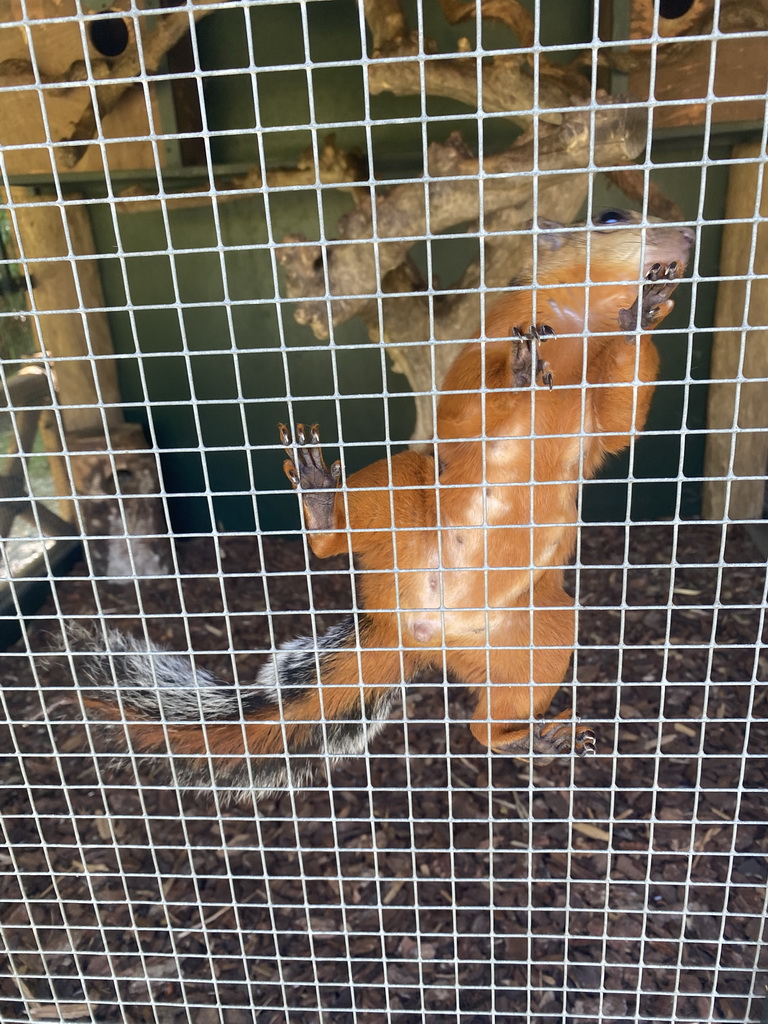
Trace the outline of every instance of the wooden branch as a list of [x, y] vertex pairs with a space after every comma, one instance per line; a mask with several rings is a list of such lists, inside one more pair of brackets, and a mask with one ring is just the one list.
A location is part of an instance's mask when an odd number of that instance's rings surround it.
[[409, 34], [407, 22], [399, 0], [364, 0], [364, 11], [367, 24], [372, 37], [372, 55], [388, 55], [391, 49], [397, 49]]
[[[481, 109], [486, 113], [499, 112], [522, 128], [530, 128], [535, 97], [533, 77], [525, 57], [505, 55], [487, 59], [483, 64]], [[475, 58], [430, 59], [424, 63], [425, 93], [459, 101], [474, 110], [478, 109], [478, 78]], [[421, 61], [372, 62], [368, 67], [368, 90], [373, 96], [387, 91], [399, 96], [418, 95], [422, 91]], [[548, 87], [538, 92], [539, 122], [556, 125], [562, 124], [563, 114], [545, 108], [566, 107], [571, 103], [571, 93], [555, 80], [549, 80]], [[400, 56], [415, 56], [418, 52], [418, 43], [408, 40], [397, 49]]]
[[[376, 225], [379, 239], [402, 237], [401, 241], [378, 243], [379, 272], [382, 278], [401, 263], [416, 237], [437, 233], [479, 217], [481, 205], [478, 161], [455, 132], [445, 143], [433, 143], [429, 150], [429, 174], [435, 178], [452, 178], [429, 182], [429, 225], [426, 216], [423, 184], [399, 184], [376, 199]], [[569, 113], [560, 130], [543, 134], [535, 151], [533, 143], [516, 144], [505, 151], [484, 159], [483, 172], [504, 177], [484, 179], [481, 206], [486, 216], [511, 207], [518, 208], [520, 224], [531, 218], [533, 198], [531, 172], [535, 166], [543, 170], [577, 170], [589, 166], [591, 128], [589, 111], [578, 107]], [[338, 326], [370, 305], [370, 295], [376, 293], [379, 282], [374, 244], [330, 245], [327, 252], [329, 294], [343, 297], [333, 301], [333, 322]], [[320, 245], [304, 245], [304, 236], [289, 236], [277, 255], [285, 270], [287, 296], [306, 299], [294, 313], [298, 322], [310, 325], [317, 338], [328, 338], [329, 329], [325, 299], [314, 301], [308, 297], [327, 294]], [[629, 111], [605, 105], [594, 117], [594, 157], [597, 163], [622, 163], [639, 155], [646, 140], [641, 122]], [[341, 239], [371, 239], [373, 232], [373, 219], [369, 200], [341, 218], [338, 227]]]
[[[571, 105], [573, 98], [588, 99], [589, 83], [578, 65], [559, 65], [540, 56], [538, 64], [539, 85], [537, 97], [534, 90], [533, 58], [530, 52], [517, 55], [501, 54], [483, 59], [482, 73], [482, 108], [484, 112], [498, 111], [523, 128], [530, 128], [534, 115], [525, 112], [532, 110], [535, 100], [539, 109], [537, 116], [540, 123], [560, 125], [563, 115], [546, 109]], [[445, 57], [424, 62], [425, 89], [428, 94], [457, 100], [474, 109], [478, 109], [477, 65], [474, 58]], [[419, 57], [419, 38], [408, 30], [399, 5], [388, 0], [386, 7], [396, 6], [400, 16], [391, 19], [392, 33], [388, 29], [389, 22], [378, 12], [376, 0], [366, 0], [365, 11], [375, 40], [374, 57]], [[368, 89], [373, 94], [389, 91], [396, 95], [418, 95], [422, 92], [421, 60], [372, 63], [368, 69]], [[481, 16], [501, 20], [515, 32], [523, 48], [534, 43], [534, 23], [529, 13], [515, 0], [481, 0]], [[448, 23], [457, 24], [477, 16], [477, 4], [472, 0], [439, 0]], [[426, 39], [423, 47], [428, 54], [435, 51], [434, 43]]]
[[[353, 183], [368, 178], [367, 162], [359, 153], [342, 149], [336, 145], [335, 135], [331, 134], [324, 140], [319, 153], [319, 167], [315, 167], [313, 150], [309, 148], [300, 156], [296, 168], [278, 168], [267, 170], [266, 187], [315, 186], [318, 180], [323, 184], [337, 184], [340, 189], [355, 193], [359, 190]], [[119, 196], [123, 199], [142, 199], [147, 196], [146, 201], [117, 203], [120, 212], [145, 212], [161, 209], [163, 205], [172, 204], [173, 210], [209, 204], [215, 200], [217, 204], [231, 200], [243, 199], [242, 191], [259, 191], [263, 189], [265, 181], [260, 165], [255, 165], [244, 174], [230, 177], [214, 179], [215, 197], [211, 196], [211, 187], [207, 184], [185, 188], [178, 198], [168, 192], [162, 201], [156, 198], [157, 192], [136, 184], [120, 191]]]
[[[516, 0], [482, 0], [480, 7], [481, 17], [499, 20], [510, 28], [518, 38], [520, 47], [530, 47], [535, 43], [534, 21], [529, 11]], [[477, 18], [478, 4], [473, 0], [440, 0], [443, 14], [449, 24], [458, 24]]]

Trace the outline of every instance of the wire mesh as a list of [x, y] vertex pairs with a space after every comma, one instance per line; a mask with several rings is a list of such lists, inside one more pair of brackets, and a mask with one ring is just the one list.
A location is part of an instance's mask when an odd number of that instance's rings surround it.
[[[762, 328], [765, 91], [743, 55], [768, 42], [768, 24], [733, 21], [735, 3], [695, 3], [680, 42], [664, 7], [623, 26], [623, 5], [573, 5], [570, 23], [536, 0], [528, 41], [523, 8], [465, 9], [446, 3], [228, 2], [172, 6], [23, 0], [0, 6], [0, 108], [8, 114], [0, 160], [12, 249], [1, 262], [25, 287], [42, 365], [57, 387], [39, 407], [42, 443], [30, 453], [21, 442], [24, 407], [9, 401], [8, 440], [18, 448], [40, 552], [37, 567], [13, 563], [17, 537], [4, 539], [4, 623], [22, 635], [3, 655], [2, 1018], [7, 1021], [300, 1022], [697, 1022], [760, 1019], [765, 988], [765, 567], [762, 511], [738, 514], [735, 497], [763, 486], [765, 424], [750, 418], [766, 383]], [[233, 787], [219, 781], [217, 751], [206, 746], [199, 780], [190, 783], [181, 752], [165, 777], [132, 739], [116, 765], [109, 746], [130, 729], [131, 707], [110, 727], [91, 722], [80, 661], [50, 652], [71, 622], [113, 628], [172, 650], [237, 685], [232, 754], [247, 745], [248, 687], [288, 639], [305, 635], [317, 671], [327, 628], [352, 613], [359, 674], [365, 649], [360, 566], [349, 568], [356, 537], [345, 532], [346, 554], [320, 561], [283, 472], [276, 421], [319, 423], [346, 476], [383, 457], [389, 473], [370, 505], [398, 521], [393, 461], [413, 434], [434, 457], [436, 502], [448, 501], [434, 429], [443, 374], [459, 343], [485, 331], [499, 294], [517, 288], [514, 260], [537, 232], [523, 216], [590, 222], [604, 206], [633, 206], [651, 226], [660, 190], [669, 192], [697, 240], [673, 316], [655, 336], [664, 358], [651, 421], [597, 482], [585, 465], [590, 395], [613, 384], [583, 381], [572, 390], [582, 418], [578, 432], [549, 430], [552, 441], [577, 441], [578, 508], [567, 525], [579, 527], [575, 562], [563, 565], [579, 622], [572, 671], [552, 706], [596, 724], [597, 756], [527, 764], [485, 749], [470, 733], [474, 702], [451, 675], [446, 532], [435, 529], [441, 626], [432, 670], [410, 681], [401, 615], [388, 645], [399, 661], [398, 702], [366, 751], [337, 762], [322, 744], [315, 783], [240, 801], [259, 781]], [[84, 556], [71, 572], [63, 569], [40, 521], [37, 467], [49, 460], [65, 513]], [[483, 534], [484, 599], [480, 606], [487, 677], [491, 677], [490, 498], [485, 487], [475, 531]], [[587, 125], [578, 160], [554, 159], [550, 131], [562, 123]], [[647, 98], [605, 102], [603, 84], [615, 90], [645, 60]], [[690, 90], [675, 93], [673, 48], [694, 46]], [[393, 547], [397, 611], [407, 612], [408, 570]], [[706, 420], [706, 398], [730, 383], [724, 418]], [[636, 171], [634, 202], [608, 187], [628, 165]], [[533, 580], [538, 568], [534, 532], [526, 530], [521, 568]], [[637, 149], [623, 156], [603, 127], [611, 116]], [[731, 312], [715, 317], [715, 291], [740, 284]], [[701, 512], [701, 492], [716, 483], [720, 511]], [[513, 146], [526, 146], [531, 169], [503, 162]], [[525, 482], [531, 522], [537, 518], [534, 466]], [[0, 366], [4, 390], [25, 358]], [[41, 578], [52, 581], [44, 605], [31, 593]], [[196, 720], [206, 717], [199, 688], [190, 687]], [[483, 400], [479, 437], [493, 445]], [[488, 446], [481, 446], [480, 475], [488, 483]], [[726, 187], [742, 196], [742, 206], [726, 206]], [[704, 464], [716, 440], [720, 463]]]

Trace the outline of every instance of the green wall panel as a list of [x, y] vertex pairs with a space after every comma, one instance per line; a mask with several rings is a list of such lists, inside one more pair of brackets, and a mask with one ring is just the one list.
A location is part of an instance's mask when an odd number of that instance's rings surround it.
[[[294, 418], [321, 422], [327, 441], [334, 442], [340, 412], [351, 470], [384, 455], [385, 421], [382, 394], [388, 392], [391, 442], [405, 442], [412, 429], [415, 414], [404, 377], [392, 374], [358, 319], [337, 330], [333, 350], [294, 321], [292, 303], [277, 304], [270, 243], [294, 233], [333, 239], [338, 219], [351, 205], [351, 197], [336, 190], [324, 190], [321, 210], [313, 189], [268, 194], [269, 209], [260, 194], [219, 202], [216, 213], [209, 205], [178, 209], [164, 216], [159, 210], [130, 212], [123, 203], [115, 226], [107, 204], [91, 206], [108, 304], [119, 308], [110, 317], [120, 361], [122, 391], [132, 416], [150, 425], [160, 449], [176, 532], [208, 531], [214, 518], [224, 529], [251, 530], [257, 521], [252, 489], [274, 492], [258, 501], [259, 525], [268, 530], [293, 529], [298, 523], [296, 503], [282, 474], [274, 424], [288, 416], [287, 369]], [[372, 171], [378, 179], [421, 174], [425, 126], [398, 124], [396, 119], [423, 114], [419, 97], [371, 97], [371, 130], [347, 123], [366, 115], [360, 67], [307, 69], [301, 6], [291, 3], [215, 12], [197, 28], [201, 67], [215, 75], [204, 79], [205, 116], [214, 164], [247, 166], [258, 162], [263, 147], [268, 166], [293, 165], [313, 141], [306, 122], [314, 120], [318, 144], [333, 129], [340, 145], [367, 152]], [[696, 291], [695, 336], [658, 334], [665, 383], [659, 386], [648, 426], [672, 436], [641, 438], [635, 447], [631, 515], [638, 518], [697, 512], [700, 484], [677, 481], [681, 462], [689, 477], [701, 475], [706, 394], [704, 386], [681, 386], [689, 366], [694, 381], [708, 374], [715, 285], [703, 282]], [[722, 217], [727, 169], [713, 166], [701, 177], [702, 141], [695, 139], [654, 141], [648, 164], [650, 177], [678, 202], [689, 219]], [[357, 60], [360, 56], [358, 13], [354, 0], [329, 0], [305, 6], [312, 60]], [[627, 455], [606, 465], [601, 481], [584, 488], [584, 518], [623, 520], [627, 514]], [[591, 3], [543, 5], [542, 42], [577, 46], [592, 37]], [[429, 97], [426, 111], [441, 118], [426, 125], [427, 141], [460, 129], [469, 145], [477, 145], [477, 121], [457, 118], [468, 109], [452, 101]], [[433, 268], [442, 282], [454, 280], [477, 251], [476, 239], [438, 240], [432, 243]], [[436, 3], [426, 5], [424, 31], [447, 50], [463, 35], [474, 40], [475, 24], [447, 26]], [[486, 153], [508, 145], [516, 131], [504, 118], [489, 117], [482, 127]], [[705, 278], [717, 276], [719, 229], [705, 231], [696, 267]], [[482, 42], [489, 49], [514, 43], [507, 28], [489, 20], [482, 25]], [[628, 204], [598, 176], [594, 181], [593, 207]], [[689, 325], [691, 286], [683, 285], [669, 328]], [[269, 65], [279, 70], [249, 73], [249, 35], [257, 66]], [[426, 245], [414, 246], [416, 262], [426, 263]], [[725, 156], [729, 150], [713, 141], [710, 156]], [[410, 5], [411, 24], [417, 23], [414, 3]]]
[[[263, 201], [257, 195], [219, 204], [221, 243], [239, 248], [223, 257], [218, 251], [184, 252], [193, 248], [214, 250], [217, 240], [209, 212], [194, 207], [169, 214], [168, 228], [177, 252], [175, 280], [169, 257], [141, 254], [168, 245], [161, 211], [119, 214], [118, 232], [126, 258], [104, 260], [101, 271], [108, 305], [120, 306], [128, 296], [136, 309], [110, 313], [123, 396], [131, 417], [151, 425], [162, 455], [164, 480], [168, 491], [187, 495], [170, 501], [174, 529], [179, 533], [210, 530], [211, 516], [225, 529], [254, 529], [255, 522], [252, 490], [287, 489], [280, 453], [275, 449], [277, 421], [288, 419], [285, 367], [290, 381], [295, 419], [322, 422], [329, 443], [337, 439], [335, 401], [321, 396], [334, 395], [333, 363], [336, 358], [343, 427], [351, 440], [372, 442], [370, 450], [350, 452], [349, 464], [353, 469], [383, 455], [384, 419], [382, 392], [403, 393], [406, 379], [382, 369], [382, 353], [371, 343], [361, 321], [350, 323], [337, 332], [335, 352], [292, 319], [293, 304], [277, 305]], [[272, 208], [272, 223], [278, 239], [317, 221], [315, 193], [301, 192]], [[259, 502], [261, 527], [274, 530], [293, 528], [299, 523], [294, 502]], [[93, 225], [99, 251], [106, 253], [116, 237], [106, 208], [94, 205]], [[401, 441], [408, 437], [415, 421], [411, 400], [400, 401], [391, 439]], [[331, 193], [326, 200], [335, 221], [350, 203], [344, 194]], [[369, 396], [348, 401], [344, 394]]]

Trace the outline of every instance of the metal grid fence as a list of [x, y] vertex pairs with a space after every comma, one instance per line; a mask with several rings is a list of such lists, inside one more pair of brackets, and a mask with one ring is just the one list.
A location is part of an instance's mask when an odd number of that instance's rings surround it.
[[[441, 9], [425, 0], [406, 16], [397, 4], [230, 2], [175, 7], [170, 18], [149, 5], [114, 6], [138, 64], [104, 63], [91, 31], [101, 7], [24, 1], [4, 8], [0, 33], [23, 43], [28, 67], [4, 68], [3, 103], [36, 103], [36, 116], [0, 152], [7, 215], [18, 249], [3, 262], [23, 279], [42, 353], [34, 360], [58, 386], [47, 402], [17, 403], [9, 381], [26, 359], [7, 358], [1, 369], [25, 494], [41, 494], [34, 467], [46, 458], [22, 438], [25, 408], [62, 444], [55, 494], [74, 492], [70, 535], [82, 538], [82, 560], [66, 573], [49, 538], [39, 551], [42, 569], [15, 561], [18, 547], [49, 536], [35, 500], [27, 508], [34, 535], [5, 539], [6, 619], [22, 636], [3, 656], [2, 1019], [7, 1020], [294, 1022], [694, 1022], [760, 1020], [764, 992], [766, 895], [764, 635], [765, 561], [759, 551], [761, 515], [690, 515], [702, 485], [704, 436], [725, 441], [724, 510], [738, 486], [763, 479], [766, 465], [738, 466], [737, 438], [762, 432], [740, 417], [740, 395], [767, 382], [750, 355], [761, 270], [760, 202], [767, 130], [750, 116], [719, 124], [717, 78], [725, 34], [696, 21], [687, 40], [706, 48], [700, 118], [680, 150], [659, 148], [654, 132], [663, 113], [691, 106], [691, 97], [614, 103], [642, 143], [632, 157], [612, 157], [600, 127], [605, 106], [596, 75], [616, 54], [645, 54], [651, 92], [669, 70], [657, 11], [647, 36], [605, 35], [604, 5], [596, 5], [585, 43], [543, 28], [548, 10], [536, 2], [530, 46], [504, 31], [527, 24], [513, 3], [495, 36], [486, 19], [456, 24], [431, 47]], [[698, 239], [666, 345], [658, 414], [600, 491], [582, 479], [576, 561], [568, 573], [580, 624], [572, 677], [557, 699], [598, 727], [597, 756], [529, 766], [484, 750], [468, 732], [473, 710], [465, 692], [438, 671], [408, 690], [367, 753], [332, 765], [313, 786], [235, 803], [225, 787], [164, 784], [131, 752], [115, 768], [98, 727], [72, 711], [66, 660], [49, 654], [62, 627], [75, 619], [149, 638], [244, 686], [292, 635], [319, 637], [342, 612], [359, 612], [357, 579], [343, 562], [311, 559], [307, 528], [279, 471], [283, 453], [271, 423], [321, 420], [348, 471], [401, 450], [413, 426], [412, 403], [379, 338], [392, 342], [401, 367], [428, 343], [427, 377], [413, 378], [422, 429], [439, 400], [441, 346], [472, 336], [458, 305], [445, 317], [445, 298], [474, 299], [475, 330], [505, 287], [494, 243], [516, 244], [530, 236], [519, 207], [506, 221], [494, 187], [529, 188], [531, 212], [550, 218], [570, 203], [590, 221], [603, 205], [636, 205], [647, 225], [658, 183], [668, 181]], [[717, 328], [740, 352], [731, 372], [708, 375], [714, 287], [742, 281], [740, 313]], [[576, 111], [587, 118], [587, 145], [572, 163], [552, 161], [546, 131]], [[488, 69], [523, 57], [531, 98], [499, 108]], [[542, 102], [544, 84], [581, 48], [586, 97]], [[494, 162], [511, 140], [493, 131], [506, 114], [529, 134], [531, 171]], [[400, 233], [386, 198], [405, 187], [418, 190], [426, 228]], [[736, 225], [746, 226], [747, 274], [717, 270], [720, 237]], [[756, 172], [751, 210], [726, 213], [723, 184], [739, 168]], [[78, 73], [49, 75], [43, 24], [81, 42], [63, 61]], [[704, 384], [733, 383], [729, 422], [705, 428]], [[445, 180], [475, 188], [474, 215], [439, 219]], [[470, 136], [477, 164], [433, 165], [452, 130]], [[635, 201], [606, 199], [605, 180], [630, 164], [641, 184]], [[442, 89], [435, 67], [475, 74], [475, 105]], [[372, 258], [376, 284], [362, 293], [334, 275], [355, 245], [362, 280]], [[387, 278], [397, 244], [414, 256], [419, 287]], [[152, 492], [125, 489], [139, 449], [159, 482]], [[184, 67], [152, 48], [165, 30], [189, 41]], [[409, 338], [388, 303], [396, 296], [421, 303]], [[371, 211], [369, 236], [338, 230], [353, 204]], [[56, 105], [74, 94], [93, 123], [71, 117], [63, 140]], [[768, 43], [768, 31], [729, 25], [727, 42]], [[323, 288], [302, 293], [295, 284], [303, 253]], [[53, 582], [46, 604], [30, 607], [28, 590], [42, 576]], [[409, 101], [382, 108], [376, 73]], [[122, 420], [124, 410], [145, 426], [147, 446], [140, 450]], [[275, 162], [309, 144], [309, 157], [283, 174]], [[83, 494], [94, 463], [113, 487]], [[53, 338], [62, 316], [84, 349]], [[68, 302], [50, 276], [71, 267]], [[367, 319], [342, 324], [336, 313], [346, 302]], [[457, 259], [476, 269], [443, 286]], [[345, 145], [361, 144], [368, 162], [347, 162]], [[183, 126], [191, 89], [200, 124]], [[747, 137], [758, 140], [756, 156], [730, 148]], [[741, 92], [742, 103], [764, 104], [763, 92]], [[715, 24], [734, 7], [714, 2]], [[230, 116], [228, 95], [248, 113]], [[183, 81], [187, 104], [169, 94]], [[114, 346], [102, 347], [106, 317]], [[337, 28], [348, 49], [332, 50]], [[95, 264], [104, 294], [92, 292]], [[94, 236], [83, 243], [83, 212]]]

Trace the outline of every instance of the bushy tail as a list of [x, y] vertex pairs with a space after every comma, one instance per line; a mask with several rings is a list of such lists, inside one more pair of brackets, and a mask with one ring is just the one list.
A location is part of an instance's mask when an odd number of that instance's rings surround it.
[[[173, 777], [182, 784], [230, 787], [241, 792], [268, 791], [308, 782], [318, 761], [364, 751], [368, 737], [380, 727], [390, 709], [400, 672], [390, 657], [385, 679], [378, 664], [375, 680], [367, 678], [364, 692], [361, 686], [355, 622], [350, 616], [317, 638], [298, 638], [284, 645], [265, 663], [255, 683], [244, 686], [225, 684], [187, 659], [113, 630], [97, 632], [71, 625], [66, 628], [67, 652], [71, 653], [74, 672], [88, 719], [116, 723], [108, 732], [108, 752], [153, 760], [173, 756]], [[364, 616], [359, 623], [361, 638], [368, 627]]]

